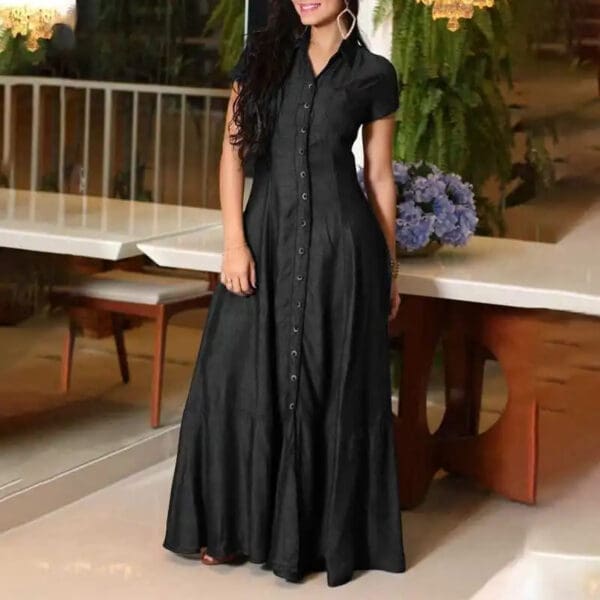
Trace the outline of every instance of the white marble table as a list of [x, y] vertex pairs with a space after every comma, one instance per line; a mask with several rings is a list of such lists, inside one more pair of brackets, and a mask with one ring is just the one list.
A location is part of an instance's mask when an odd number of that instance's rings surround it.
[[563, 243], [552, 244], [495, 238], [474, 237], [466, 248], [446, 248], [434, 257], [406, 259], [402, 261], [399, 278], [401, 291], [406, 294], [511, 307], [552, 309], [580, 314], [600, 316], [600, 261], [596, 262], [592, 251], [584, 245], [573, 247]]
[[216, 273], [220, 272], [222, 257], [221, 253], [223, 245], [223, 231], [221, 226], [217, 225], [198, 231], [141, 243], [138, 244], [138, 248], [158, 265], [164, 267], [195, 270]]
[[141, 254], [138, 243], [213, 226], [221, 222], [221, 212], [217, 210], [66, 194], [0, 189], [0, 247], [73, 255], [112, 260], [122, 259]]
[[[600, 261], [595, 261], [594, 244], [600, 245], [594, 238], [594, 226], [586, 222], [585, 229], [590, 235], [588, 244], [573, 232], [561, 243], [549, 244], [500, 238], [474, 237], [466, 248], [445, 248], [433, 257], [402, 259], [398, 279], [403, 294], [522, 308], [543, 308], [596, 316], [600, 316]], [[222, 230], [219, 225], [206, 230], [140, 243], [139, 248], [160, 266], [215, 272], [219, 272], [221, 264]]]

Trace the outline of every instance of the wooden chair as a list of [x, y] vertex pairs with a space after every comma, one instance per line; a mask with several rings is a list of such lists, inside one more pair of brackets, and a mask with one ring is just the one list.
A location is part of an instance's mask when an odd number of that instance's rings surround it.
[[[123, 333], [122, 315], [132, 315], [152, 319], [156, 322], [151, 397], [151, 426], [155, 428], [160, 425], [161, 401], [167, 326], [170, 317], [183, 311], [209, 306], [215, 281], [210, 282], [152, 275], [133, 271], [112, 270], [92, 275], [73, 285], [57, 287], [51, 292], [50, 299], [52, 305], [68, 308], [81, 307], [108, 312], [112, 315], [113, 330], [122, 382], [129, 382], [129, 371]], [[68, 391], [70, 384], [74, 346], [78, 328], [70, 314], [68, 329], [63, 346], [61, 366], [61, 390]]]

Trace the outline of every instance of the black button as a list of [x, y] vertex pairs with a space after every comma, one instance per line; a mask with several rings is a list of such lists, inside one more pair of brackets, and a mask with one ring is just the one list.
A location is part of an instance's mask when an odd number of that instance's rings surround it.
[[305, 249], [302, 247], [301, 246], [298, 250], [298, 252], [301, 256], [302, 255], [305, 253]]
[[296, 374], [293, 374], [290, 376], [290, 380], [293, 382], [297, 381], [297, 376]]
[[305, 227], [307, 225], [307, 221], [304, 219], [303, 218], [300, 222], [300, 225], [301, 227]]
[[290, 353], [292, 357], [297, 357], [298, 353], [297, 350], [292, 350], [291, 353]]
[[313, 87], [313, 83], [311, 81], [310, 83], [309, 81], [308, 86], [309, 89]]
[[303, 280], [303, 276], [301, 275], [297, 275], [296, 278], [298, 281], [302, 281]]
[[303, 193], [302, 194], [302, 199], [306, 200], [308, 198], [308, 194], [305, 192]]
[[305, 171], [301, 171], [300, 173], [300, 177], [303, 178], [306, 176], [306, 172]]
[[299, 331], [299, 327], [297, 326], [293, 326], [293, 329], [292, 329], [294, 333], [298, 333]]
[[304, 103], [304, 107], [305, 109], [309, 109], [310, 108], [310, 104], [306, 103]]
[[301, 308], [302, 304], [301, 301], [297, 301], [296, 303], [296, 307], [299, 308]]
[[299, 154], [302, 155], [304, 155], [304, 149], [302, 148], [299, 149]]
[[289, 404], [289, 408], [290, 410], [294, 410], [295, 408], [295, 402], [294, 404], [293, 402]]
[[302, 133], [302, 134], [306, 133], [307, 130], [303, 127], [300, 129], [300, 133]]

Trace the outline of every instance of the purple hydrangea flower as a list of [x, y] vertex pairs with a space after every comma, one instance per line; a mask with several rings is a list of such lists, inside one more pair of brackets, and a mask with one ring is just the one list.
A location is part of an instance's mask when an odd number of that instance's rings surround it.
[[405, 200], [397, 206], [397, 215], [401, 221], [408, 223], [415, 223], [419, 221], [423, 218], [424, 214], [421, 208], [414, 202], [409, 200]]
[[455, 230], [458, 220], [455, 209], [455, 205], [445, 196], [441, 196], [434, 199], [432, 203], [433, 214], [435, 215], [434, 231], [437, 237], [441, 239], [447, 234]]
[[409, 178], [408, 167], [404, 163], [398, 162], [393, 162], [393, 172], [395, 181], [400, 185], [404, 185], [408, 182]]
[[[403, 248], [410, 251], [418, 250], [432, 241], [458, 246], [465, 245], [474, 232], [478, 221], [472, 184], [464, 182], [458, 174], [442, 172], [437, 166], [421, 161], [416, 163], [393, 162], [393, 172], [398, 192], [396, 231], [397, 242]], [[364, 172], [361, 167], [357, 173], [359, 183], [365, 194]]]
[[408, 224], [402, 219], [397, 219], [396, 239], [401, 246], [407, 250], [413, 251], [423, 247], [429, 242], [434, 229], [435, 217], [431, 214], [424, 214], [421, 218]]

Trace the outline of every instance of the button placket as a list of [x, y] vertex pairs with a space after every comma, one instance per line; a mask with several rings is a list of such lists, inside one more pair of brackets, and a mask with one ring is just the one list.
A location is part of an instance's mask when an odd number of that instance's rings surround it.
[[303, 91], [299, 100], [296, 137], [296, 149], [295, 167], [297, 178], [298, 204], [294, 264], [292, 295], [292, 316], [290, 346], [289, 351], [290, 361], [289, 366], [290, 400], [288, 407], [292, 412], [297, 408], [297, 401], [302, 343], [302, 328], [303, 324], [306, 290], [307, 260], [308, 262], [310, 228], [307, 227], [310, 217], [310, 181], [308, 165], [308, 134], [315, 91], [314, 82], [308, 80], [303, 87]]

